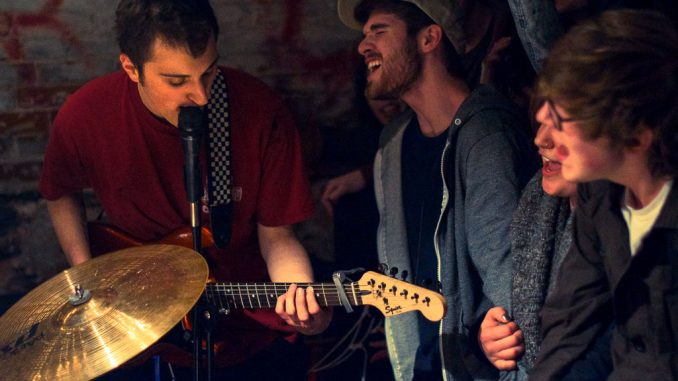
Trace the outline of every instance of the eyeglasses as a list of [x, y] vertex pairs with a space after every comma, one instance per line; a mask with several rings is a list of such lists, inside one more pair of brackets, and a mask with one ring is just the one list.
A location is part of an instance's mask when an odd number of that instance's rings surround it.
[[566, 122], [572, 122], [577, 120], [574, 118], [565, 118], [559, 115], [553, 103], [549, 98], [545, 100], [549, 114], [550, 118], [553, 120], [555, 129], [558, 131], [562, 131], [562, 124]]

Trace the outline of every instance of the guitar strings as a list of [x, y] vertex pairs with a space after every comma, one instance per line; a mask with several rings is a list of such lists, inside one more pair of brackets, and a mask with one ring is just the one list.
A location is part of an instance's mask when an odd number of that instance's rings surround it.
[[[260, 309], [265, 306], [272, 308], [276, 305], [271, 305], [270, 298], [276, 299], [287, 291], [292, 283], [278, 283], [250, 284], [246, 283], [242, 284], [238, 283], [213, 283], [207, 285], [205, 290], [208, 301], [212, 300], [224, 307], [224, 301], [231, 306], [248, 308], [246, 307], [255, 308], [256, 304]], [[339, 292], [334, 284], [318, 283], [298, 283], [298, 287], [307, 287], [312, 286], [319, 304], [327, 306], [331, 306], [340, 305]], [[358, 296], [368, 295], [372, 292], [361, 290], [361, 286], [356, 283], [343, 284], [344, 291], [354, 305], [362, 305], [362, 301], [356, 297]], [[353, 288], [358, 285], [358, 292]], [[260, 299], [265, 298], [264, 304]], [[241, 299], [239, 304], [236, 298]]]
[[[278, 297], [286, 293], [292, 283], [273, 282], [261, 283], [220, 283], [207, 283], [203, 296], [207, 301], [224, 310], [243, 308], [275, 308]], [[350, 305], [359, 306], [364, 304], [362, 297], [371, 295], [376, 298], [383, 298], [384, 304], [388, 305], [388, 298], [395, 297], [404, 297], [406, 302], [408, 298], [407, 288], [403, 287], [402, 291], [396, 295], [398, 287], [394, 286], [386, 290], [386, 285], [383, 283], [375, 288], [375, 283], [371, 281], [362, 285], [357, 282], [345, 283], [341, 285]], [[322, 306], [342, 306], [342, 297], [336, 285], [331, 283], [298, 283], [299, 288], [313, 287], [317, 301]], [[420, 303], [418, 292], [412, 292], [409, 298], [413, 300], [415, 305]], [[420, 299], [427, 307], [431, 300], [425, 296]]]

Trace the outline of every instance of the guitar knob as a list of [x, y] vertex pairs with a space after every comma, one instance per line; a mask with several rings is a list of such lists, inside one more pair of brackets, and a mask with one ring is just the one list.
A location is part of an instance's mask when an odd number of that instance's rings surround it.
[[406, 280], [406, 279], [408, 275], [409, 274], [407, 270], [403, 270], [401, 274], [401, 278], [402, 280]]
[[397, 267], [392, 267], [389, 272], [389, 273], [391, 276], [395, 276], [399, 271]]

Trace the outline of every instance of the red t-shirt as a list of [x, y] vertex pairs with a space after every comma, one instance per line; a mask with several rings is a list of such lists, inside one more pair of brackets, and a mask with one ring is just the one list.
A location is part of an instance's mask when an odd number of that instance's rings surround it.
[[[112, 224], [118, 228], [143, 241], [156, 241], [176, 229], [190, 225], [189, 208], [183, 182], [183, 151], [178, 129], [154, 117], [141, 101], [137, 87], [124, 72], [120, 71], [93, 80], [69, 97], [59, 112], [53, 124], [43, 166], [40, 190], [45, 199], [53, 200], [88, 187], [93, 188]], [[232, 233], [229, 245], [223, 250], [208, 250], [217, 267], [212, 269], [217, 280], [240, 282], [268, 281], [267, 269], [259, 250], [256, 230], [258, 223], [267, 226], [289, 225], [307, 219], [314, 211], [308, 180], [303, 169], [299, 137], [291, 115], [281, 100], [270, 88], [250, 75], [229, 68], [220, 68], [228, 85], [229, 107], [231, 123], [231, 155], [234, 195]], [[222, 323], [217, 335], [228, 339], [216, 362], [221, 365], [238, 362], [265, 347], [283, 332], [289, 335], [293, 331], [271, 310], [247, 310], [229, 315]]]

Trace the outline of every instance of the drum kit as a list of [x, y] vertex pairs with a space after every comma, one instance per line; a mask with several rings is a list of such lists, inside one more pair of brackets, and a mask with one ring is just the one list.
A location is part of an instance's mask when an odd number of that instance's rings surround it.
[[88, 380], [99, 376], [123, 364], [148, 348], [169, 331], [187, 314], [200, 298], [208, 278], [208, 266], [200, 254], [187, 248], [171, 245], [147, 245], [119, 251], [95, 258], [66, 270], [42, 284], [22, 298], [0, 318], [0, 365], [3, 380]]

